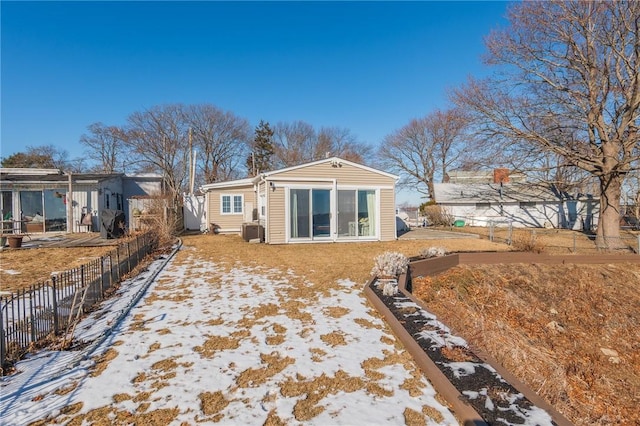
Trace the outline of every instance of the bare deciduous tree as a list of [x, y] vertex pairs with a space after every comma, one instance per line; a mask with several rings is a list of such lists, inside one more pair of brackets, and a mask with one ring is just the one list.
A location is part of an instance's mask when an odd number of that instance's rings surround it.
[[124, 130], [116, 126], [107, 126], [99, 122], [88, 125], [89, 134], [83, 134], [80, 139], [80, 143], [86, 147], [85, 153], [87, 158], [93, 161], [95, 165], [91, 171], [106, 173], [124, 172], [129, 159], [125, 142], [126, 136]]
[[371, 155], [371, 147], [357, 140], [356, 136], [351, 133], [349, 129], [336, 127], [322, 127], [319, 131], [317, 137], [318, 143], [316, 150], [318, 158], [323, 158], [328, 152], [332, 156], [336, 156], [346, 160], [364, 164], [369, 162]]
[[316, 155], [315, 144], [315, 131], [311, 125], [302, 121], [296, 121], [292, 123], [284, 123], [280, 122], [275, 125], [273, 130], [274, 152], [275, 162], [277, 167], [287, 167], [297, 165], [314, 160]]
[[273, 139], [275, 163], [280, 167], [287, 167], [318, 160], [331, 156], [336, 156], [355, 162], [366, 163], [370, 155], [370, 147], [357, 141], [356, 137], [347, 129], [335, 127], [323, 127], [317, 132], [312, 125], [302, 121], [296, 121], [292, 123], [278, 123], [274, 128], [274, 135]]
[[620, 209], [621, 187], [637, 156], [640, 101], [640, 2], [626, 1], [596, 2], [571, 0], [540, 2], [523, 2], [512, 5], [508, 11], [509, 27], [491, 34], [487, 40], [489, 64], [503, 65], [495, 76], [484, 81], [471, 81], [453, 95], [455, 102], [473, 112], [485, 137], [509, 141], [521, 149], [550, 151], [562, 157], [567, 163], [585, 171], [598, 179], [600, 188], [600, 217], [597, 233], [597, 242], [600, 247], [616, 248], [620, 245]]
[[132, 113], [128, 118], [128, 124], [126, 141], [133, 154], [138, 158], [141, 170], [145, 170], [162, 173], [166, 190], [178, 206], [180, 202], [182, 190], [186, 188], [189, 150], [188, 139], [188, 127], [184, 121], [184, 107], [178, 103], [170, 105], [158, 106], [145, 111]]
[[204, 104], [202, 105], [194, 105], [184, 108], [183, 115], [185, 125], [191, 129], [193, 141], [193, 147], [199, 150], [202, 160], [199, 164], [204, 183], [210, 183], [237, 178], [244, 172], [243, 161], [246, 157], [251, 130], [248, 121], [235, 115], [231, 112], [224, 111], [212, 105]]
[[447, 172], [460, 158], [461, 148], [465, 142], [467, 121], [465, 115], [460, 111], [453, 109], [445, 111], [438, 110], [422, 118], [411, 120], [408, 124], [386, 137], [379, 148], [378, 153], [379, 160], [382, 166], [398, 174], [401, 178], [400, 185], [412, 188], [423, 194], [435, 201], [434, 184], [437, 175], [443, 180]]

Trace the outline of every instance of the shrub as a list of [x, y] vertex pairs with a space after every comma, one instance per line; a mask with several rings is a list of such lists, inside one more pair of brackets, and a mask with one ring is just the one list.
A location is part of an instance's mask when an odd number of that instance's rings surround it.
[[406, 271], [409, 261], [407, 257], [400, 253], [396, 252], [390, 252], [388, 251], [374, 258], [374, 265], [372, 269], [371, 274], [378, 277], [396, 277]]
[[175, 240], [178, 230], [181, 226], [183, 220], [176, 210], [169, 207], [170, 202], [169, 198], [158, 195], [154, 196], [146, 200], [144, 208], [140, 213], [144, 216], [144, 220], [140, 224], [141, 231], [150, 231], [154, 233], [157, 238], [160, 247], [170, 246]]
[[423, 213], [426, 218], [429, 225], [442, 226], [450, 226], [453, 222], [453, 217], [447, 210], [440, 206], [436, 205], [429, 205], [424, 207]]
[[544, 245], [537, 239], [535, 232], [518, 232], [513, 235], [511, 244], [514, 249], [520, 251], [530, 252], [537, 253], [542, 253], [544, 249]]
[[426, 258], [441, 257], [446, 255], [447, 254], [447, 250], [443, 247], [428, 247], [430, 248], [422, 249], [420, 250], [419, 255], [422, 258]]
[[388, 280], [384, 283], [382, 291], [383, 295], [388, 296], [395, 296], [398, 292], [398, 284], [396, 280], [392, 280]]

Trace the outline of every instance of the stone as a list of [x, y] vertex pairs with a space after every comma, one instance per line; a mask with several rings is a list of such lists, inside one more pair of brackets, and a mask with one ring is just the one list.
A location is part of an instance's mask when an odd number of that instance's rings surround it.
[[605, 356], [609, 357], [609, 361], [614, 364], [618, 364], [622, 361], [617, 351], [614, 350], [609, 348], [602, 348], [601, 346], [600, 350]]

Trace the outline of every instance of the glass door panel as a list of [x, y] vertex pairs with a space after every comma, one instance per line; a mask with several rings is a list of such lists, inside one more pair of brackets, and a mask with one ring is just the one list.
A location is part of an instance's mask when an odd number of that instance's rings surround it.
[[310, 204], [309, 189], [291, 189], [290, 192], [289, 208], [290, 224], [290, 230], [291, 238], [310, 238]]
[[62, 190], [44, 190], [45, 231], [66, 231], [67, 227], [66, 214], [66, 191]]
[[43, 195], [42, 191], [20, 191], [19, 196], [20, 200], [21, 220], [25, 221], [23, 224], [23, 232], [44, 232]]
[[331, 215], [330, 194], [330, 190], [318, 189], [312, 189], [312, 196], [313, 220], [313, 237], [327, 238], [331, 236]]
[[358, 226], [356, 214], [356, 190], [338, 190], [338, 208], [337, 206], [338, 213], [338, 237], [353, 237], [357, 236]]
[[376, 218], [376, 194], [374, 190], [358, 190], [358, 235], [364, 237], [371, 236], [375, 236], [377, 227]]

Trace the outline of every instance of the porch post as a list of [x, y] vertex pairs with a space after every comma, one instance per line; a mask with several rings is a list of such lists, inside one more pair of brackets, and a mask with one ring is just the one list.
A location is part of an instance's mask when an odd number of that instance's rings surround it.
[[337, 221], [338, 217], [338, 196], [337, 183], [337, 179], [333, 179], [333, 196], [330, 202], [330, 209], [331, 213], [330, 216], [331, 218], [330, 227], [332, 235], [332, 241], [335, 242], [337, 241], [338, 231], [338, 226]]

